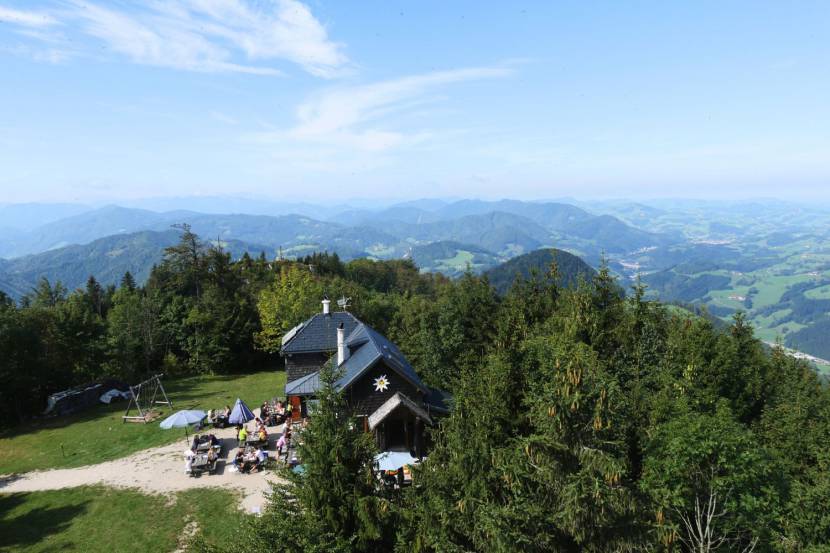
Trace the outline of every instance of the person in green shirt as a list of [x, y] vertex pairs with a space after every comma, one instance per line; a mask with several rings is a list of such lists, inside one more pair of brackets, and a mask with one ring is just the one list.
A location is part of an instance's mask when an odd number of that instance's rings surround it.
[[238, 436], [238, 440], [240, 444], [244, 444], [246, 442], [247, 438], [247, 431], [245, 427], [241, 425], [239, 427]]

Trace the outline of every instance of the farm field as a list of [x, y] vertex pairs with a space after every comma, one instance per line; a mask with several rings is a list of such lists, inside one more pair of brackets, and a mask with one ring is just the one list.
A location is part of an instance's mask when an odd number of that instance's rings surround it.
[[[121, 418], [126, 408], [126, 401], [110, 405], [102, 405], [79, 414], [57, 418], [42, 419], [10, 429], [0, 435], [0, 475], [43, 469], [77, 467], [116, 459], [144, 449], [169, 443], [182, 437], [182, 429], [161, 430], [158, 424], [161, 419], [149, 424], [123, 423]], [[250, 374], [214, 376], [210, 375], [163, 380], [164, 386], [175, 409], [202, 409], [219, 408], [232, 403], [239, 397], [253, 409], [265, 400], [281, 394], [285, 381], [285, 372], [264, 371]]]
[[707, 306], [712, 314], [727, 322], [739, 311], [744, 312], [754, 327], [759, 338], [768, 342], [779, 340], [787, 346], [823, 359], [830, 359], [830, 336], [823, 337], [830, 322], [830, 216], [823, 212], [815, 212], [782, 204], [729, 209], [702, 203], [678, 202], [649, 213], [651, 217], [635, 217], [636, 212], [621, 207], [609, 208], [616, 216], [647, 231], [682, 234], [687, 241], [666, 247], [631, 253], [611, 259], [618, 272], [631, 279], [639, 270], [651, 296], [669, 302]]

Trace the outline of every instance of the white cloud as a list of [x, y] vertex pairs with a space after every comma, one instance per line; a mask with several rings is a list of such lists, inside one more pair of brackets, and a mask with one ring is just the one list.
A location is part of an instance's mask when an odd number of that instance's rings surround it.
[[195, 71], [214, 72], [240, 72], [258, 74], [279, 74], [280, 72], [271, 68], [252, 66], [231, 62], [232, 53], [226, 48], [213, 42], [203, 35], [192, 31], [178, 21], [168, 18], [159, 18], [151, 24], [131, 15], [87, 3], [78, 3], [76, 15], [82, 19], [84, 32], [107, 43], [112, 50], [127, 56], [135, 63]]
[[238, 0], [190, 0], [189, 5], [192, 11], [203, 15], [217, 23], [204, 28], [207, 32], [226, 39], [240, 48], [252, 59], [286, 59], [298, 64], [311, 74], [323, 77], [332, 77], [341, 73], [348, 64], [348, 59], [342, 51], [342, 45], [330, 41], [325, 28], [313, 15], [307, 5], [295, 0], [279, 0], [270, 4], [273, 9], [255, 11], [249, 5]]
[[39, 12], [30, 12], [13, 9], [0, 6], [0, 22], [5, 23], [10, 23], [16, 25], [27, 27], [46, 27], [55, 25], [59, 22], [55, 18], [48, 14]]
[[[267, 0], [255, 3], [242, 0], [206, 0], [150, 1], [127, 8], [75, 0], [71, 0], [67, 7], [52, 13], [60, 15], [62, 23], [77, 23], [81, 33], [101, 41], [113, 51], [128, 57], [133, 63], [203, 72], [237, 72], [268, 75], [276, 75], [282, 72], [267, 63], [279, 60], [293, 62], [312, 75], [328, 78], [347, 72], [350, 63], [341, 45], [330, 40], [326, 29], [306, 5], [296, 0]], [[21, 27], [42, 27], [58, 23], [56, 16], [0, 8], [0, 19]]]
[[382, 121], [392, 115], [402, 115], [410, 112], [425, 101], [425, 96], [433, 90], [450, 84], [483, 79], [504, 77], [512, 73], [508, 67], [479, 67], [435, 72], [362, 85], [329, 89], [303, 102], [297, 109], [297, 124], [288, 130], [256, 133], [251, 136], [255, 141], [265, 143], [308, 142], [333, 145], [367, 151], [384, 151], [406, 144], [418, 143], [429, 137], [430, 133], [426, 131], [407, 132], [383, 128]]

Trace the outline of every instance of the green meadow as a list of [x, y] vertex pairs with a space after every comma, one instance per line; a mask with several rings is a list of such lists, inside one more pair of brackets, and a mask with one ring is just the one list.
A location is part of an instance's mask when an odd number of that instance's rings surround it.
[[60, 551], [83, 551], [89, 553], [123, 551], [170, 552], [185, 544], [187, 536], [198, 533], [204, 541], [222, 550], [232, 549], [236, 529], [246, 515], [237, 508], [238, 498], [232, 491], [214, 488], [189, 490], [168, 496], [144, 494], [133, 490], [120, 490], [95, 486], [19, 494], [0, 494], [0, 551], [12, 553], [42, 553]]
[[[162, 418], [147, 424], [122, 422], [122, 417], [126, 408], [126, 401], [109, 405], [101, 405], [78, 414], [64, 417], [39, 419], [13, 428], [0, 434], [0, 475], [41, 469], [74, 467], [98, 463], [123, 457], [147, 448], [163, 445], [182, 438], [182, 429], [162, 430], [158, 424]], [[281, 394], [285, 381], [285, 372], [267, 371], [241, 375], [201, 376], [162, 380], [175, 410], [220, 408], [241, 398], [253, 409], [267, 399]], [[162, 417], [170, 414], [168, 409]]]

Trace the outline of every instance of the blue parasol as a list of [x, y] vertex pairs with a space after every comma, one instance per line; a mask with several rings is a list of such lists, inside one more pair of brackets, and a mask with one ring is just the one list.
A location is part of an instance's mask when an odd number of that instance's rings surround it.
[[228, 420], [232, 424], [243, 424], [251, 420], [255, 419], [255, 415], [241, 399], [237, 399], [232, 410]]

